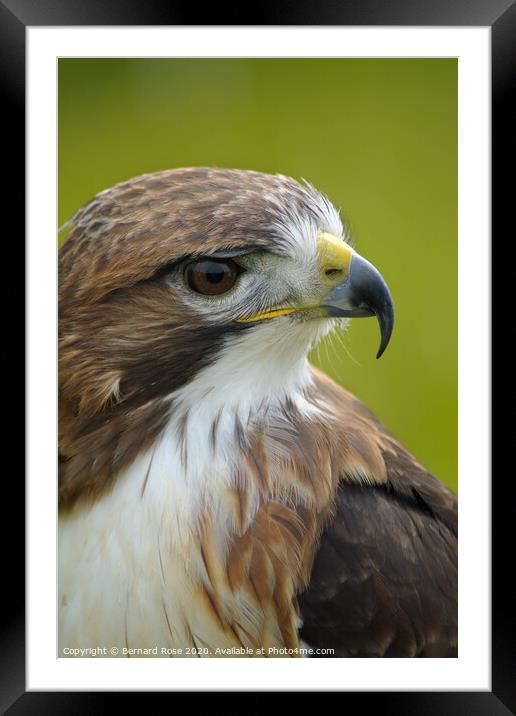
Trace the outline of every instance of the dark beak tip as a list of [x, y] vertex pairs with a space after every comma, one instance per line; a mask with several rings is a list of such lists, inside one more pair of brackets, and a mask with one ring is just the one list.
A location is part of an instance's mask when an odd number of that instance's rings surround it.
[[376, 357], [377, 360], [381, 358], [385, 351], [387, 347], [387, 344], [380, 346], [377, 352]]
[[392, 335], [394, 324], [394, 306], [392, 300], [389, 294], [390, 301], [384, 310], [376, 312], [376, 316], [380, 327], [381, 340], [379, 348], [376, 355], [376, 359], [379, 359], [385, 351], [390, 341]]

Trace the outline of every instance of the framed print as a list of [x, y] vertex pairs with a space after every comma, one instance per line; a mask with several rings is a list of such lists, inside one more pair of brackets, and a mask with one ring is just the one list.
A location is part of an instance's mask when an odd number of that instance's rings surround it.
[[[13, 549], [5, 633], [5, 707], [11, 713], [91, 711], [101, 699], [94, 691], [346, 691], [346, 698], [373, 698], [402, 713], [508, 713], [515, 708], [510, 601], [505, 583], [511, 484], [490, 486], [490, 236], [502, 233], [511, 197], [503, 172], [510, 164], [508, 98], [515, 74], [516, 8], [509, 1], [482, 5], [400, 4], [305, 8], [245, 25], [196, 25], [157, 4], [113, 6], [41, 5], [10, 1], [0, 4], [4, 93], [9, 140], [27, 148], [26, 159], [9, 162], [6, 204], [21, 215], [23, 173], [26, 189], [28, 360], [27, 366], [26, 609], [21, 609], [24, 555]], [[21, 513], [22, 487], [18, 479], [9, 498]], [[354, 321], [349, 335], [342, 332], [350, 318], [370, 316], [377, 321]], [[326, 337], [338, 320], [343, 330]]]

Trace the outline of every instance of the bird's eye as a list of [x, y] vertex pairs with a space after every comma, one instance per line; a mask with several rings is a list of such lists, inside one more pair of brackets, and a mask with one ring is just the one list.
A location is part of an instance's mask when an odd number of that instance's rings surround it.
[[244, 270], [236, 262], [231, 259], [224, 259], [206, 258], [193, 261], [186, 268], [185, 277], [189, 287], [194, 291], [200, 294], [207, 295], [218, 295], [226, 293], [234, 286], [239, 274]]

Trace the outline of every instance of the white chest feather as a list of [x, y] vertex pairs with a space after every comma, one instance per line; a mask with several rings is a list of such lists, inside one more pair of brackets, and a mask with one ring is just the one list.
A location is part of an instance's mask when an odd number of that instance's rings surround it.
[[[297, 372], [289, 370], [294, 382], [280, 387], [269, 379], [270, 390], [265, 390], [264, 385], [244, 386], [238, 391], [238, 373], [233, 365], [232, 401], [225, 395], [224, 382], [231, 367], [221, 361], [216, 375], [209, 374], [192, 384], [186, 396], [174, 396], [181, 406], [156, 444], [118, 477], [113, 490], [91, 506], [79, 503], [72, 512], [61, 519], [59, 529], [59, 589], [60, 611], [59, 640], [61, 653], [67, 648], [117, 647], [120, 656], [127, 655], [124, 649], [153, 650], [152, 656], [195, 656], [195, 649], [211, 648], [215, 642], [221, 648], [235, 646], [234, 636], [218, 628], [202, 585], [213, 579], [202, 545], [203, 530], [207, 523], [211, 525], [209, 550], [216, 555], [215, 562], [223, 572], [229, 541], [238, 529], [228, 496], [236, 480], [247, 480], [244, 470], [235, 471], [239, 442], [257, 421], [270, 421], [276, 431], [289, 428], [273, 422], [278, 403], [287, 394], [307, 415], [316, 408], [305, 403], [300, 390], [309, 380], [308, 366], [304, 361]], [[240, 609], [242, 628], [236, 642], [258, 641], [262, 626], [242, 591], [231, 595], [232, 609]], [[291, 489], [284, 471], [274, 469], [274, 459], [271, 455], [271, 488], [278, 502], [305, 501], [304, 494]], [[248, 501], [245, 520], [251, 521], [259, 506], [260, 494], [250, 479], [246, 486]], [[281, 644], [281, 636], [275, 633], [270, 639]]]
[[[60, 521], [59, 539], [60, 641], [61, 647], [85, 648], [101, 645], [124, 648], [184, 647], [192, 643], [187, 631], [195, 620], [192, 589], [199, 577], [200, 565], [194, 564], [199, 518], [206, 498], [188, 486], [190, 476], [182, 465], [177, 443], [164, 436], [153, 450], [139, 457], [125, 473], [121, 474], [113, 491], [91, 507], [78, 505], [74, 512]], [[214, 466], [209, 475], [214, 483], [211, 490], [211, 508], [215, 508], [224, 478], [221, 465]]]

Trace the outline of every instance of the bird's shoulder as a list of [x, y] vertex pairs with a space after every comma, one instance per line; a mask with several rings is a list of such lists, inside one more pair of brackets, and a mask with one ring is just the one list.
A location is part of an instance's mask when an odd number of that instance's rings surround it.
[[[455, 656], [457, 646], [457, 496], [424, 468], [359, 400], [318, 371], [314, 371], [315, 386], [323, 402], [333, 410], [335, 430], [345, 446], [339, 452], [346, 456], [336, 468], [339, 472], [334, 508], [322, 533], [307, 589], [299, 598], [303, 623], [301, 636], [310, 646], [335, 648], [335, 656], [383, 657], [424, 656]], [[355, 467], [361, 457], [366, 466], [374, 459], [375, 468], [360, 476]]]

